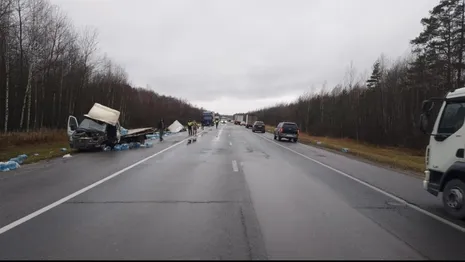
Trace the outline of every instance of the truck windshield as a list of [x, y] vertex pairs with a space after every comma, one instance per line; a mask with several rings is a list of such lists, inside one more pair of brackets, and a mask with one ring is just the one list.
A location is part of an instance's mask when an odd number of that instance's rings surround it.
[[437, 132], [441, 134], [452, 134], [462, 127], [465, 119], [465, 102], [450, 102], [445, 105], [442, 116]]
[[79, 128], [89, 130], [93, 130], [98, 131], [105, 132], [106, 128], [106, 124], [101, 124], [95, 121], [86, 118], [80, 123]]

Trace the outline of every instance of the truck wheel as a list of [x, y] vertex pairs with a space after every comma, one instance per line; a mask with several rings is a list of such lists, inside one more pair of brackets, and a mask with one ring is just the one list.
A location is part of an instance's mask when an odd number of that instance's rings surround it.
[[278, 134], [278, 141], [281, 141], [282, 139]]
[[442, 194], [443, 204], [445, 209], [448, 214], [457, 219], [465, 219], [465, 184], [462, 180], [458, 179], [453, 179], [448, 181], [444, 189]]

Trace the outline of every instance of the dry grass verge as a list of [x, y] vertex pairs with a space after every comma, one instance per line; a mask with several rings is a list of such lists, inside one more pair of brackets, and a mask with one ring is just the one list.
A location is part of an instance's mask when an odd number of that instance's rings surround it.
[[[361, 143], [351, 139], [346, 139], [314, 136], [303, 133], [301, 133], [299, 139], [301, 143], [308, 144], [314, 146], [336, 150], [341, 152], [343, 148], [347, 148], [348, 150], [347, 154], [353, 155], [372, 161], [409, 171], [418, 172], [418, 173], [423, 172], [425, 167], [424, 156], [424, 152], [404, 148], [382, 147], [365, 143]], [[272, 133], [275, 128], [271, 126], [267, 126], [267, 131]], [[318, 141], [322, 143], [317, 144]]]
[[[12, 132], [4, 134], [0, 134], [0, 162], [8, 160], [21, 154], [26, 154], [29, 156], [24, 163], [26, 164], [56, 157], [69, 153], [70, 150], [66, 130], [46, 129], [28, 132]], [[67, 152], [62, 152], [60, 148], [66, 148]]]

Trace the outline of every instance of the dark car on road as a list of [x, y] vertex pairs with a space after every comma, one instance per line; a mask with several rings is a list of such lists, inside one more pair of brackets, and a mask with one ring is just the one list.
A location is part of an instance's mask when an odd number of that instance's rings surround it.
[[274, 140], [278, 139], [280, 141], [284, 138], [285, 138], [296, 143], [298, 141], [299, 133], [299, 129], [296, 123], [292, 122], [280, 122], [277, 126], [274, 131]]
[[263, 121], [255, 121], [252, 127], [252, 132], [258, 132], [265, 133], [265, 125]]

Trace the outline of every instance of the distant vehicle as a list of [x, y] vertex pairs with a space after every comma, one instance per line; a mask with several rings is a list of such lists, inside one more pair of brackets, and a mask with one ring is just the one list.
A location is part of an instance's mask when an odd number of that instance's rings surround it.
[[288, 139], [289, 141], [293, 141], [295, 144], [298, 140], [299, 134], [300, 133], [297, 124], [293, 122], [280, 122], [277, 126], [274, 131], [274, 140], [278, 139], [280, 141], [284, 138]]
[[214, 124], [213, 120], [214, 118], [214, 113], [209, 111], [204, 111], [202, 115], [202, 125], [205, 126], [213, 126]]
[[243, 122], [243, 115], [241, 114], [237, 114], [235, 115], [234, 116], [234, 124], [238, 125], [242, 124], [240, 123]]
[[256, 115], [251, 114], [247, 114], [246, 117], [246, 121], [245, 119], [246, 124], [246, 128], [252, 128], [256, 120], [257, 122], [258, 118]]
[[252, 127], [252, 132], [258, 132], [265, 133], [265, 125], [263, 121], [255, 121]]
[[226, 120], [222, 119], [224, 120], [221, 120], [222, 125], [223, 124], [226, 124]]
[[246, 122], [245, 121], [241, 121], [240, 124], [241, 126], [245, 126], [246, 124]]

